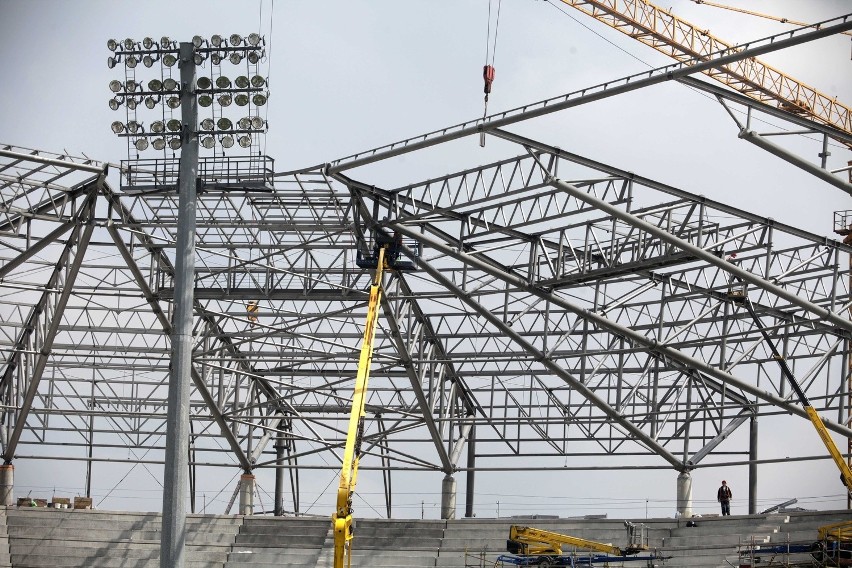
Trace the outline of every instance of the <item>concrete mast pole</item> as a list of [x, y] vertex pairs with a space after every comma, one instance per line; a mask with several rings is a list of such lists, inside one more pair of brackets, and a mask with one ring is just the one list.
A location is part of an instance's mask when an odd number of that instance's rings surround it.
[[189, 419], [189, 397], [191, 385], [194, 270], [196, 215], [196, 188], [198, 177], [199, 148], [195, 132], [197, 128], [197, 103], [194, 92], [196, 71], [192, 43], [181, 42], [179, 51], [181, 115], [182, 123], [178, 189], [178, 208], [175, 271], [174, 320], [172, 332], [164, 476], [163, 511], [160, 562], [161, 567], [183, 568], [185, 560], [186, 530], [186, 500], [188, 483]]

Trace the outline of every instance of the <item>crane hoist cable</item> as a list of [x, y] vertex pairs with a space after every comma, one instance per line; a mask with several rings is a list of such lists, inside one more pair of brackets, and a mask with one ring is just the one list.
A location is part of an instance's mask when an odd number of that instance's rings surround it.
[[[484, 92], [484, 105], [483, 122], [487, 115], [488, 102], [495, 76], [495, 69], [494, 64], [496, 56], [496, 49], [498, 36], [500, 13], [502, 4], [502, 0], [498, 0], [497, 7], [493, 43], [491, 37], [491, 22], [492, 0], [489, 0], [488, 11], [485, 64], [483, 68]], [[480, 146], [485, 147], [485, 134], [483, 130], [480, 135]]]

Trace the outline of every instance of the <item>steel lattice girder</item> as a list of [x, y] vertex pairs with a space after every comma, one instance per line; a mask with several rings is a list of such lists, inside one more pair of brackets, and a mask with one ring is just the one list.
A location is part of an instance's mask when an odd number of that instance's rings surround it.
[[[274, 193], [202, 192], [198, 201], [193, 405], [193, 446], [196, 463], [263, 468], [276, 460], [271, 440], [282, 431], [289, 455], [303, 467], [336, 468], [345, 433], [340, 421], [348, 412], [371, 275], [355, 265], [356, 250], [369, 251], [376, 230], [398, 231], [423, 245], [419, 271], [391, 274], [377, 334], [362, 468], [379, 467], [383, 455], [391, 469], [454, 470], [471, 427], [476, 426], [477, 468], [562, 468], [568, 459], [618, 464], [645, 463], [688, 469], [709, 454], [719, 463], [749, 448], [715, 444], [748, 417], [799, 411], [760, 331], [767, 329], [809, 397], [834, 431], [848, 436], [848, 329], [830, 323], [808, 307], [844, 315], [850, 303], [846, 262], [852, 248], [500, 130], [496, 134], [520, 144], [518, 157], [396, 189], [317, 169], [278, 175]], [[172, 194], [118, 195], [103, 181], [103, 166], [7, 148], [0, 158], [3, 215], [0, 281], [3, 435], [5, 455], [83, 457], [83, 448], [133, 448], [133, 460], [158, 461], [164, 441], [177, 203]], [[731, 294], [742, 286], [727, 269], [677, 245], [682, 242], [724, 259], [766, 285], [745, 284], [760, 320], [755, 322]], [[631, 215], [621, 220], [570, 194], [556, 179]], [[678, 238], [675, 245], [629, 221], [635, 218]], [[56, 309], [77, 258], [77, 276], [62, 311]], [[85, 225], [95, 227], [87, 247], [81, 250], [76, 236]], [[802, 307], [772, 292], [780, 287], [801, 299]], [[23, 429], [17, 449], [7, 447], [16, 425]], [[84, 215], [86, 196], [95, 198], [94, 220]], [[35, 392], [29, 413], [22, 403], [29, 390]], [[260, 302], [256, 315], [245, 310], [251, 300]], [[36, 377], [39, 356], [46, 366]]]

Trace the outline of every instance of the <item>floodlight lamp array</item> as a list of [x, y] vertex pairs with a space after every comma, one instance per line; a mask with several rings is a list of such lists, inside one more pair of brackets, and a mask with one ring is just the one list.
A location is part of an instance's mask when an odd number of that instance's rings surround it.
[[[254, 32], [244, 37], [236, 33], [229, 36], [215, 35], [208, 39], [197, 35], [192, 38], [193, 63], [201, 68], [209, 61], [210, 70], [198, 78], [195, 85], [182, 86], [170, 76], [180, 54], [180, 45], [166, 36], [157, 41], [147, 36], [140, 42], [128, 38], [122, 41], [111, 39], [106, 44], [112, 53], [107, 60], [110, 69], [123, 61], [125, 68], [126, 81], [113, 80], [108, 84], [112, 94], [108, 104], [113, 111], [125, 107], [127, 117], [125, 121], [114, 121], [110, 127], [116, 135], [129, 138], [128, 145], [140, 152], [150, 147], [156, 150], [179, 149], [188, 135], [199, 136], [201, 147], [208, 149], [216, 147], [229, 148], [237, 144], [242, 148], [249, 148], [267, 128], [267, 124], [252, 107], [263, 107], [268, 99], [268, 79], [257, 73], [257, 64], [265, 58], [265, 39]], [[191, 89], [200, 107], [210, 108], [214, 118], [202, 120], [200, 132], [190, 125], [184, 127], [179, 120], [170, 118], [172, 112], [181, 107], [181, 97], [185, 88]], [[135, 71], [139, 62], [149, 68], [159, 61], [161, 69], [160, 75], [145, 82], [136, 80]], [[162, 120], [153, 120], [148, 127], [136, 119], [136, 111], [143, 106], [150, 110], [161, 108]], [[221, 73], [218, 66], [226, 60], [238, 65], [246, 65], [247, 72], [232, 78]], [[243, 111], [243, 117], [232, 119], [222, 116], [223, 110], [233, 105]]]

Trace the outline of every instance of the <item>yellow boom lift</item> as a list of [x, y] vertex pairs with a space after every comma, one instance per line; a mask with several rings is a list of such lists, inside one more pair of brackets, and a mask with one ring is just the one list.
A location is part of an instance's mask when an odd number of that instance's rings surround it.
[[[352, 501], [357, 479], [357, 474], [364, 428], [365, 407], [369, 376], [373, 352], [373, 343], [382, 293], [383, 271], [387, 269], [396, 270], [410, 270], [416, 268], [413, 262], [401, 260], [402, 241], [400, 236], [389, 237], [378, 233], [372, 257], [362, 258], [359, 251], [357, 265], [366, 268], [375, 268], [375, 276], [370, 290], [367, 317], [363, 335], [343, 457], [336, 503], [336, 510], [332, 516], [334, 539], [334, 568], [341, 568], [351, 565], [351, 544], [354, 534]], [[419, 248], [414, 249], [415, 256], [419, 256]]]
[[637, 543], [634, 536], [636, 527], [631, 523], [626, 523], [629, 535], [629, 542], [626, 548], [622, 549], [611, 544], [598, 542], [531, 527], [512, 525], [506, 550], [512, 554], [537, 557], [535, 564], [562, 564], [559, 559], [569, 553], [568, 546], [576, 551], [603, 553], [612, 556], [624, 556], [648, 550], [647, 543], [641, 542], [641, 537]]

